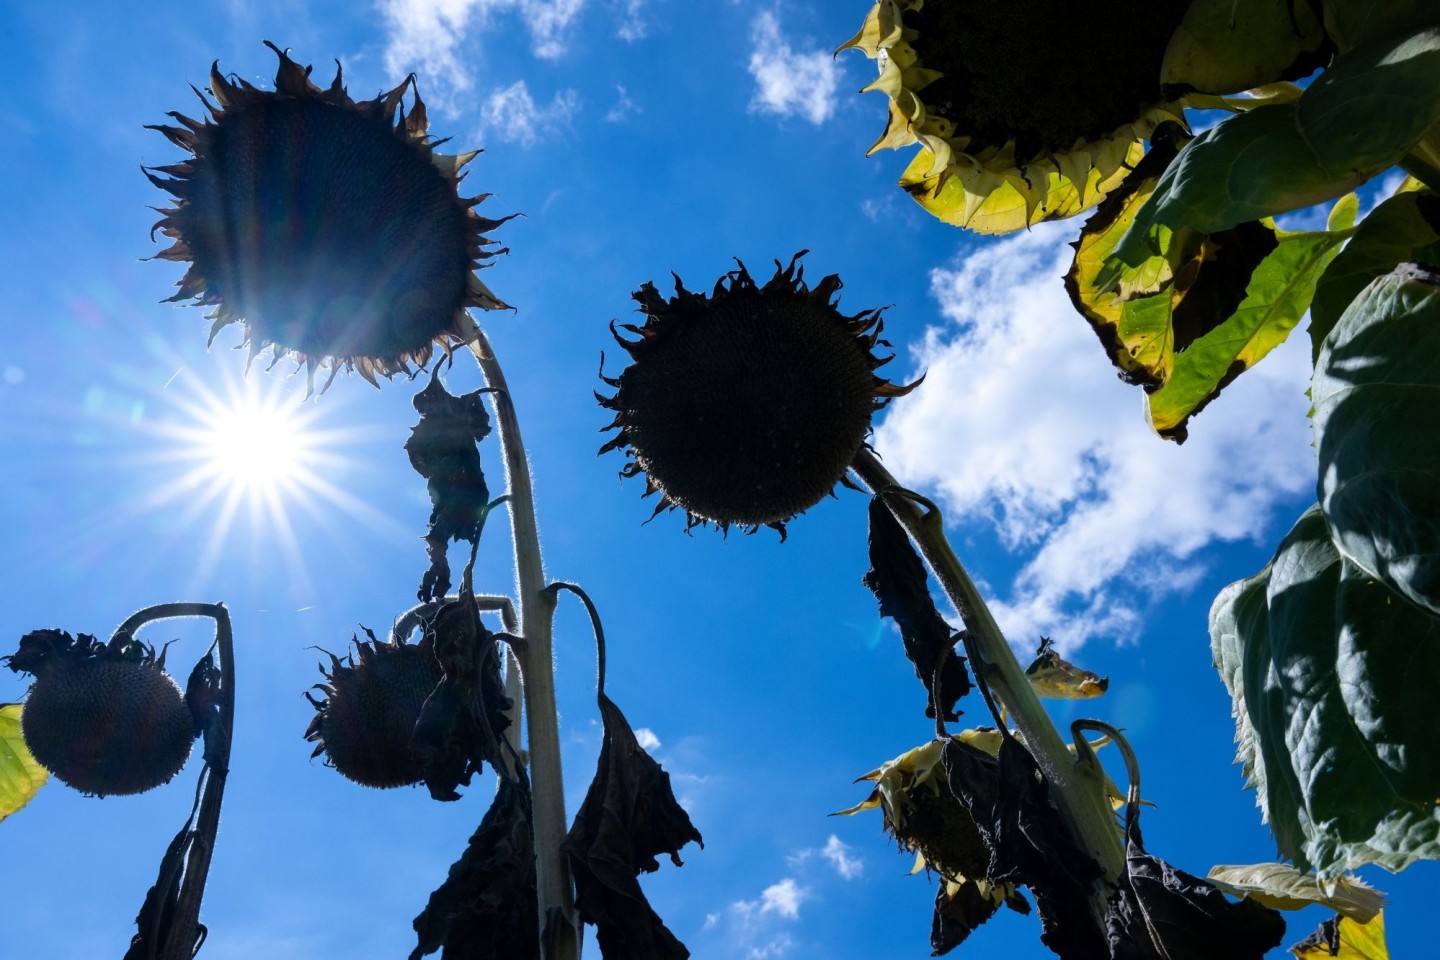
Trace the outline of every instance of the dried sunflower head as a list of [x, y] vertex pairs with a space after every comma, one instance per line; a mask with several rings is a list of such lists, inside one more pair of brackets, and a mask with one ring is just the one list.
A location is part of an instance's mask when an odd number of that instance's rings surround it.
[[426, 700], [444, 676], [434, 653], [434, 635], [427, 629], [418, 643], [410, 644], [399, 639], [381, 643], [367, 627], [368, 642], [352, 637], [353, 650], [344, 661], [332, 654], [330, 670], [321, 669], [326, 682], [315, 686], [325, 695], [322, 700], [305, 693], [317, 712], [305, 732], [305, 740], [317, 743], [311, 757], [325, 754], [327, 763], [354, 783], [375, 788], [390, 788], [418, 783], [424, 776], [423, 760], [412, 744], [412, 735]]
[[[919, 143], [923, 148], [903, 174], [899, 185], [939, 219], [985, 233], [1007, 233], [1042, 221], [1070, 217], [1094, 206], [1144, 154], [1144, 140], [1164, 120], [1184, 123], [1182, 108], [1160, 96], [1160, 70], [1167, 46], [1188, 4], [1179, 0], [1125, 0], [1115, 3], [1026, 0], [998, 4], [987, 0], [878, 0], [858, 34], [839, 49], [857, 48], [880, 63], [880, 77], [864, 89], [882, 91], [891, 98], [887, 128], [869, 152]], [[1095, 51], [1114, 51], [1098, 59]]]
[[719, 279], [710, 295], [688, 291], [676, 277], [676, 295], [667, 300], [648, 281], [633, 295], [646, 319], [642, 325], [621, 325], [639, 339], [616, 338], [634, 361], [616, 378], [601, 377], [617, 392], [597, 399], [616, 416], [608, 428], [620, 431], [600, 451], [624, 448], [633, 459], [622, 471], [623, 476], [646, 475], [646, 496], [658, 491], [662, 497], [654, 512], [682, 508], [691, 527], [708, 523], [754, 529], [766, 524], [784, 533], [784, 524], [832, 492], [866, 439], [875, 410], [915, 386], [896, 386], [874, 374], [889, 358], [874, 355], [881, 327], [880, 308], [843, 316], [831, 299], [842, 284], [836, 275], [827, 276], [812, 290], [805, 283], [798, 261], [804, 250], [760, 287], [742, 264]]
[[[476, 276], [481, 261], [501, 253], [484, 234], [505, 221], [480, 218], [473, 209], [485, 196], [465, 200], [457, 193], [463, 167], [477, 154], [438, 154], [413, 77], [372, 100], [356, 102], [346, 93], [339, 68], [328, 90], [311, 83], [310, 72], [268, 41], [280, 60], [273, 91], [262, 90], [239, 78], [227, 79], [212, 65], [209, 90], [214, 103], [197, 91], [207, 113], [200, 121], [172, 112], [175, 124], [152, 126], [192, 156], [186, 162], [146, 170], [150, 179], [176, 199], [153, 228], [175, 242], [157, 258], [191, 263], [171, 301], [191, 300], [213, 308], [211, 338], [228, 323], [242, 322], [251, 356], [272, 345], [277, 359], [290, 352], [313, 373], [320, 364], [353, 369], [370, 381], [425, 364], [434, 348], [466, 338], [466, 308], [502, 309], [506, 307]], [[413, 97], [408, 113], [402, 100], [408, 88]]]
[[13, 671], [30, 673], [36, 678], [22, 711], [21, 726], [24, 742], [37, 761], [62, 781], [80, 791], [99, 796], [143, 793], [172, 779], [186, 763], [197, 732], [193, 716], [176, 682], [164, 671], [164, 652], [157, 657], [154, 648], [128, 637], [118, 637], [108, 645], [85, 633], [76, 637], [58, 630], [40, 630], [24, 635], [15, 654], [4, 659]]

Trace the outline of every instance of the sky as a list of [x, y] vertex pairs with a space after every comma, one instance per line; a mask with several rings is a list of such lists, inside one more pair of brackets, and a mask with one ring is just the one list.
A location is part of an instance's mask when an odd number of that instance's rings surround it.
[[[291, 365], [246, 367], [233, 327], [206, 349], [203, 311], [164, 303], [182, 269], [156, 260], [148, 232], [163, 199], [139, 167], [179, 161], [178, 151], [146, 125], [195, 109], [211, 63], [260, 85], [273, 78], [272, 39], [327, 82], [337, 59], [357, 100], [417, 74], [435, 134], [480, 154], [463, 185], [489, 216], [524, 213], [492, 234], [510, 249], [483, 278], [515, 310], [480, 317], [507, 374], [532, 466], [547, 575], [582, 584], [598, 606], [609, 638], [609, 692], [666, 770], [706, 843], [642, 881], [654, 908], [700, 960], [901, 960], [926, 956], [934, 884], [883, 836], [878, 813], [831, 818], [866, 795], [853, 779], [934, 735], [912, 669], [866, 588], [866, 498], [843, 488], [790, 525], [788, 538], [685, 529], [681, 516], [650, 517], [641, 479], [621, 480], [619, 455], [595, 456], [610, 416], [593, 400], [602, 351], [612, 376], [621, 362], [607, 325], [635, 321], [630, 293], [647, 281], [706, 290], [740, 258], [758, 276], [802, 249], [809, 279], [839, 273], [846, 313], [884, 305], [890, 380], [927, 379], [878, 418], [872, 442], [892, 472], [944, 508], [950, 537], [1024, 661], [1042, 635], [1112, 683], [1104, 699], [1054, 706], [1057, 722], [1094, 715], [1126, 729], [1143, 768], [1150, 851], [1189, 871], [1275, 859], [1275, 847], [1233, 760], [1230, 702], [1210, 663], [1206, 611], [1221, 586], [1257, 571], [1314, 495], [1315, 462], [1306, 415], [1307, 338], [1285, 344], [1196, 418], [1184, 447], [1159, 441], [1146, 427], [1140, 393], [1121, 383], [1062, 290], [1074, 220], [999, 240], [973, 237], [925, 216], [894, 184], [908, 155], [863, 155], [885, 124], [885, 97], [857, 93], [874, 71], [860, 54], [831, 55], [859, 26], [869, 5], [855, 0], [382, 0], [378, 2], [18, 3], [0, 9], [5, 174], [0, 186], [0, 647], [47, 626], [105, 637], [136, 608], [165, 601], [224, 601], [235, 621], [238, 695], [235, 749], [205, 909], [205, 958], [403, 957], [415, 943], [410, 925], [487, 808], [494, 782], [478, 778], [458, 803], [436, 804], [422, 788], [365, 791], [309, 758], [307, 690], [325, 650], [341, 652], [360, 623], [380, 630], [410, 604], [422, 569], [428, 496], [404, 456], [416, 384], [343, 377], [311, 400]], [[54, 782], [0, 829], [0, 954], [8, 960], [82, 960], [121, 953], [166, 844], [189, 812], [198, 760], [172, 783], [143, 796], [93, 800]], [[600, 741], [591, 632], [580, 605], [562, 602], [555, 628], [566, 802], [573, 812], [592, 775]], [[1433, 863], [1400, 875], [1364, 874], [1392, 898], [1386, 924], [1396, 958], [1422, 955]], [[1034, 919], [1000, 915], [954, 954], [1046, 958]], [[204, 625], [173, 621], [149, 629], [182, 675], [209, 643]], [[513, 588], [505, 524], [492, 524], [480, 549], [477, 590]], [[278, 480], [249, 471], [277, 444], [289, 454]], [[235, 410], [271, 416], [258, 438], [233, 433]], [[445, 377], [455, 393], [480, 387], [478, 372], [459, 361]], [[1312, 932], [1324, 911], [1291, 916], [1287, 945]], [[28, 679], [2, 672], [0, 702], [21, 699]], [[492, 439], [481, 447], [493, 490], [501, 478]], [[985, 722], [977, 699], [961, 722]]]

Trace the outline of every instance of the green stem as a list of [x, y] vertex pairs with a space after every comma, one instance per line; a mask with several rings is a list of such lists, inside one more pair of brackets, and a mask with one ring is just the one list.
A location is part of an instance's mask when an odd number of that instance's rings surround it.
[[[1009, 718], [1050, 782], [1052, 799], [1074, 829], [1077, 837], [1101, 867], [1105, 878], [1112, 883], [1125, 869], [1124, 851], [1111, 807], [1095, 777], [1081, 771], [1035, 693], [977, 588], [946, 540], [939, 511], [932, 507], [924, 512], [870, 451], [862, 448], [852, 466], [864, 483], [884, 502], [918, 546], [926, 562], [964, 622], [971, 668], [1007, 710]], [[1103, 929], [1109, 894], [1108, 883], [1099, 883], [1091, 901]]]
[[1427, 148], [1423, 141], [1400, 161], [1399, 165], [1406, 173], [1420, 181], [1431, 190], [1440, 191], [1440, 156], [1436, 156], [1440, 151]]
[[507, 488], [515, 559], [521, 643], [514, 651], [521, 669], [532, 788], [532, 808], [540, 930], [543, 960], [579, 960], [580, 944], [570, 874], [560, 847], [567, 833], [553, 664], [552, 622], [556, 599], [546, 588], [535, 516], [532, 481], [515, 411], [503, 372], [483, 331], [476, 327], [469, 345], [489, 388], [493, 388], [498, 436], [507, 474]]

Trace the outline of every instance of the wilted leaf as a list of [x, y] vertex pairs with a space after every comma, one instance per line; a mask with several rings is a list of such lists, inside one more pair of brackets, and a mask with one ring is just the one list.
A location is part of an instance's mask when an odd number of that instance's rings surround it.
[[1341, 876], [1325, 887], [1314, 874], [1302, 872], [1287, 864], [1264, 863], [1239, 866], [1216, 866], [1209, 871], [1208, 878], [1213, 885], [1233, 896], [1250, 898], [1272, 908], [1283, 910], [1298, 910], [1319, 903], [1363, 924], [1375, 917], [1384, 905], [1385, 896], [1356, 877]]
[[1259, 575], [1226, 587], [1211, 609], [1210, 628], [1215, 663], [1232, 696], [1237, 726], [1238, 755], [1283, 855], [1327, 881], [1367, 862], [1398, 872], [1416, 860], [1440, 858], [1440, 753], [1434, 749], [1437, 715], [1432, 679], [1440, 674], [1440, 620], [1401, 599], [1338, 555], [1318, 507], [1311, 507], [1282, 541], [1274, 560]]
[[1250, 899], [1231, 903], [1213, 884], [1174, 867], [1144, 850], [1137, 817], [1132, 815], [1127, 830], [1126, 870], [1116, 889], [1109, 914], [1109, 943], [1111, 960], [1216, 960], [1258, 960], [1281, 941], [1286, 925], [1278, 913]]
[[433, 634], [435, 657], [445, 675], [424, 704], [414, 730], [412, 745], [423, 762], [425, 782], [434, 800], [457, 801], [456, 787], [469, 784], [472, 776], [487, 762], [499, 769], [502, 763], [500, 736], [511, 722], [506, 713], [512, 705], [505, 693], [497, 642], [481, 621], [473, 595], [464, 593], [457, 599], [444, 602], [421, 628]]
[[419, 941], [408, 960], [416, 960], [443, 947], [442, 960], [538, 960], [540, 953], [530, 791], [522, 769], [514, 782], [502, 775], [494, 801], [441, 886], [430, 895], [426, 908], [412, 922]]
[[1009, 884], [1028, 886], [1034, 894], [1042, 922], [1042, 942], [1062, 957], [1104, 957], [1105, 932], [1098, 927], [1089, 900], [1103, 871], [1077, 841], [1049, 797], [1049, 786], [1034, 759], [1013, 736], [1005, 735], [996, 757], [951, 738], [944, 743], [942, 757], [948, 788], [973, 819], [991, 855], [985, 879], [994, 886]]
[[1440, 402], [1440, 272], [1405, 264], [1391, 273], [1372, 282], [1351, 304], [1324, 342], [1312, 381], [1315, 429], [1319, 453], [1321, 506], [1337, 547], [1346, 558], [1402, 596], [1440, 616], [1440, 431], [1435, 428]]
[[1316, 4], [1279, 0], [1235, 4], [1234, 0], [1192, 0], [1166, 51], [1161, 70], [1161, 82], [1171, 96], [1191, 91], [1224, 95], [1247, 90], [1277, 81], [1298, 79], [1324, 65], [1330, 51]]
[[991, 918], [1002, 903], [1015, 912], [1025, 915], [1030, 913], [1030, 905], [1020, 893], [1011, 891], [1008, 895], [984, 882], [969, 881], [961, 883], [948, 882], [942, 878], [938, 885], [932, 923], [931, 936], [932, 956], [943, 956], [965, 941], [972, 932]]
[[1339, 914], [1323, 923], [1317, 930], [1304, 940], [1290, 948], [1290, 952], [1302, 960], [1389, 960], [1388, 948], [1385, 941], [1383, 912], [1365, 924]]
[[570, 862], [576, 890], [576, 905], [582, 921], [596, 926], [601, 956], [609, 960], [683, 960], [691, 955], [650, 907], [637, 880], [639, 873], [658, 870], [658, 855], [665, 852], [676, 865], [682, 865], [677, 852], [691, 840], [703, 846], [701, 836], [675, 798], [666, 772], [640, 746], [623, 713], [603, 693], [598, 696], [604, 735], [597, 771], [562, 847]]
[[1404, 261], [1440, 264], [1440, 196], [1433, 191], [1420, 189], [1417, 181], [1407, 178], [1400, 191], [1380, 204], [1364, 218], [1349, 241], [1327, 268], [1317, 284], [1311, 308], [1312, 359], [1318, 359], [1323, 341], [1356, 296], [1375, 279], [1389, 273]]
[[[880, 497], [874, 497], [870, 505], [869, 553], [871, 568], [864, 577], [864, 584], [876, 595], [882, 616], [892, 618], [900, 629], [904, 649], [927, 693], [926, 716], [935, 717], [934, 703], [938, 700], [946, 720], [956, 720], [955, 703], [972, 688], [962, 659], [954, 650], [956, 635], [936, 609], [929, 591], [925, 569], [904, 530]], [[940, 677], [940, 691], [933, 690], [937, 669]]]
[[1242, 223], [1316, 204], [1348, 192], [1400, 160], [1440, 118], [1440, 26], [1429, 26], [1407, 35], [1382, 35], [1343, 55], [1294, 101], [1265, 105], [1228, 118], [1195, 138], [1172, 164], [1114, 252], [1120, 263], [1136, 266], [1162, 249], [1166, 231], [1185, 228], [1212, 235]]
[[20, 723], [22, 704], [0, 704], [0, 821], [24, 807], [47, 781], [48, 773], [33, 757], [24, 743]]
[[1054, 649], [1051, 639], [1043, 636], [1035, 659], [1026, 670], [1026, 676], [1037, 695], [1048, 698], [1065, 699], [1077, 699], [1098, 697], [1108, 690], [1108, 677], [1101, 677], [1090, 671], [1077, 667], [1060, 657]]
[[421, 417], [404, 446], [414, 469], [426, 480], [432, 507], [426, 538], [430, 564], [418, 593], [422, 603], [443, 598], [451, 585], [446, 549], [451, 541], [477, 542], [488, 505], [489, 492], [482, 472], [476, 443], [490, 433], [490, 422], [479, 390], [456, 398], [439, 381], [437, 364], [429, 384], [411, 400]]

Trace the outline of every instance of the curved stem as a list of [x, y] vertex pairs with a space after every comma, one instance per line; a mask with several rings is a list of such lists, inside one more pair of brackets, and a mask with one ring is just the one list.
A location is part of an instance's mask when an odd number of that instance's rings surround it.
[[[132, 615], [115, 632], [132, 636], [144, 625], [158, 620], [185, 617], [209, 617], [215, 621], [215, 642], [220, 658], [220, 694], [217, 715], [204, 731], [204, 768], [200, 776], [198, 814], [192, 830], [188, 821], [177, 840], [189, 847], [173, 908], [169, 909], [163, 940], [153, 930], [149, 942], [155, 960], [191, 960], [205, 935], [198, 918], [214, 850], [232, 742], [235, 697], [234, 678], [233, 634], [228, 612], [223, 604], [169, 603], [147, 608]], [[156, 911], [157, 922], [162, 912]]]
[[[862, 449], [851, 466], [873, 494], [880, 496], [913, 540], [964, 622], [966, 651], [978, 681], [988, 687], [1005, 708], [1026, 745], [1050, 781], [1052, 797], [1082, 843], [1100, 865], [1106, 878], [1113, 882], [1124, 870], [1124, 850], [1107, 799], [1090, 778], [1081, 775], [1066, 745], [1041, 704], [977, 588], [947, 542], [938, 509], [923, 498], [903, 491], [895, 479], [868, 449]], [[1093, 898], [1102, 928], [1108, 892], [1099, 889]], [[928, 505], [923, 514], [916, 502]]]
[[588, 594], [576, 584], [562, 581], [551, 583], [547, 590], [556, 597], [561, 589], [566, 590], [577, 596], [584, 604], [591, 621], [596, 643], [597, 655], [597, 697], [605, 697], [606, 667], [606, 646], [603, 628], [597, 609]]
[[530, 474], [514, 407], [501, 367], [485, 335], [477, 326], [468, 345], [493, 395], [498, 436], [506, 469], [512, 537], [516, 561], [517, 599], [523, 643], [513, 650], [522, 672], [532, 788], [532, 809], [539, 909], [538, 921], [545, 960], [578, 960], [580, 943], [570, 876], [561, 848], [566, 832], [557, 709], [553, 668], [552, 620], [556, 597], [547, 592], [540, 551]]

